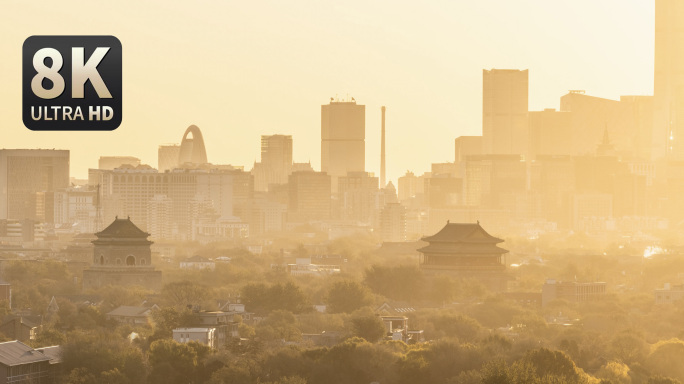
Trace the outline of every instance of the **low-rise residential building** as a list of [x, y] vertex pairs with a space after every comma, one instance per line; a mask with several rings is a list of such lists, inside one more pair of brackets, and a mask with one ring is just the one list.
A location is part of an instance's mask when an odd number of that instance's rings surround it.
[[42, 322], [40, 316], [19, 316], [11, 315], [6, 317], [0, 325], [0, 332], [7, 337], [13, 339], [23, 342], [33, 340], [35, 340], [40, 330]]
[[656, 304], [671, 304], [678, 301], [684, 300], [684, 284], [675, 284], [665, 283], [663, 289], [657, 289], [654, 291]]
[[180, 262], [180, 269], [195, 270], [205, 270], [203, 269], [211, 270], [215, 270], [216, 264], [215, 262], [206, 258], [199, 256], [194, 256]]
[[215, 327], [195, 327], [193, 328], [178, 328], [173, 330], [173, 339], [180, 343], [187, 343], [193, 341], [198, 342], [211, 348], [218, 348], [218, 342]]
[[606, 294], [606, 282], [590, 282], [586, 283], [557, 281], [554, 279], [547, 279], [542, 288], [542, 307], [550, 302], [557, 299], [563, 299], [572, 302], [582, 302], [598, 300]]
[[0, 384], [11, 383], [29, 383], [44, 384], [53, 383], [55, 379], [54, 375], [55, 369], [50, 365], [53, 358], [49, 355], [34, 349], [19, 341], [0, 342]]
[[311, 258], [297, 258], [295, 264], [287, 264], [287, 270], [292, 276], [315, 275], [324, 275], [335, 274], [340, 273], [341, 270], [339, 265], [335, 265], [311, 264]]
[[153, 309], [157, 309], [159, 308], [155, 305], [151, 307], [121, 306], [106, 314], [107, 320], [114, 320], [120, 323], [135, 325], [145, 325], [149, 324], [149, 317]]

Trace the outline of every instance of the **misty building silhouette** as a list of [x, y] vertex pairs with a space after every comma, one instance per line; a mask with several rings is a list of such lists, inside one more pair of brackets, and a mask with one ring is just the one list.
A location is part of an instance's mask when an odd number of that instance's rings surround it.
[[293, 163], [292, 158], [292, 151], [293, 145], [292, 136], [288, 135], [261, 135], [261, 162], [255, 164], [252, 173], [255, 179], [255, 191], [267, 191], [271, 184], [280, 185], [288, 183], [288, 177], [292, 172]]
[[376, 206], [380, 192], [378, 188], [379, 184], [378, 178], [367, 172], [348, 172], [346, 176], [343, 176], [338, 179], [338, 190], [337, 197], [339, 205], [340, 213], [339, 217], [344, 220], [354, 221], [360, 223], [375, 224], [377, 220], [376, 214], [377, 212]]
[[160, 145], [158, 149], [158, 171], [163, 172], [177, 168], [179, 164], [180, 145], [174, 144], [166, 144], [164, 145]]
[[331, 176], [324, 172], [294, 172], [289, 176], [288, 189], [288, 195], [289, 199], [288, 208], [288, 222], [305, 222], [315, 220], [329, 220], [331, 216]]
[[381, 211], [379, 222], [379, 230], [381, 239], [386, 242], [403, 242], [407, 240], [406, 235], [406, 209], [401, 203], [387, 203]]
[[352, 98], [352, 101], [331, 101], [329, 105], [321, 105], [321, 170], [331, 176], [331, 191], [337, 191], [337, 179], [349, 172], [365, 172], [365, 105], [358, 105]]
[[666, 157], [680, 159], [684, 158], [684, 33], [682, 29], [684, 25], [684, 3], [680, 0], [656, 0], [655, 37], [654, 94], [653, 135], [653, 159], [658, 159]]
[[45, 193], [51, 193], [69, 186], [69, 174], [70, 154], [69, 150], [19, 149], [0, 149], [0, 219], [35, 220], [39, 217], [45, 218]]
[[137, 166], [141, 164], [141, 162], [139, 158], [131, 156], [100, 156], [98, 163], [98, 169], [111, 170], [120, 167], [124, 165]]
[[199, 128], [195, 125], [191, 125], [186, 129], [180, 145], [178, 165], [182, 166], [186, 164], [203, 164], [207, 163], [207, 155], [202, 134]]
[[483, 154], [515, 154], [522, 155], [527, 152], [528, 139], [527, 130], [528, 95], [528, 70], [499, 69], [483, 70]]
[[568, 145], [573, 142], [573, 126], [572, 113], [553, 109], [546, 109], [542, 111], [530, 111], [528, 114], [529, 139], [528, 148], [526, 159], [532, 160], [541, 155], [569, 155], [573, 154], [572, 145]]

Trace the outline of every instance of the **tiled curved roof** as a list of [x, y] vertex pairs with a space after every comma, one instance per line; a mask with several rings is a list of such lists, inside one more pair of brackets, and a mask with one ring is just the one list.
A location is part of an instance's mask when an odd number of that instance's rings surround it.
[[503, 242], [503, 240], [490, 235], [481, 227], [479, 223], [450, 223], [448, 222], [439, 232], [434, 235], [422, 238], [423, 241], [432, 242], [465, 243], [490, 243], [494, 244]]
[[97, 238], [109, 238], [113, 237], [120, 238], [146, 238], [150, 235], [143, 231], [136, 226], [130, 219], [131, 218], [120, 219], [117, 217], [110, 225], [100, 232], [96, 233]]

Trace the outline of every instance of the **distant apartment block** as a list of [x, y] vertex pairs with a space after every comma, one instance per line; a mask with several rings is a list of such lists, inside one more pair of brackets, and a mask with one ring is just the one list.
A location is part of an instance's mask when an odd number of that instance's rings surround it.
[[184, 260], [180, 262], [180, 269], [195, 270], [215, 270], [216, 264], [215, 262], [206, 258], [197, 255], [190, 258]]
[[288, 185], [289, 189], [288, 222], [299, 222], [328, 220], [331, 216], [331, 176], [324, 172], [294, 172], [290, 175]]
[[295, 264], [287, 264], [287, 270], [291, 276], [297, 276], [314, 275], [323, 276], [333, 274], [338, 274], [341, 270], [340, 265], [324, 264], [312, 264], [311, 258], [297, 258]]
[[684, 300], [684, 284], [675, 284], [665, 283], [663, 288], [654, 290], [655, 302], [657, 304], [672, 304]]
[[263, 135], [261, 138], [261, 162], [255, 164], [252, 173], [255, 179], [255, 191], [268, 191], [270, 185], [281, 185], [288, 183], [288, 177], [292, 172], [293, 165], [292, 156], [292, 149], [293, 147], [292, 136], [286, 135]]
[[483, 154], [523, 155], [527, 153], [528, 139], [527, 129], [528, 97], [528, 70], [494, 69], [483, 71]]
[[213, 349], [218, 348], [216, 328], [212, 327], [196, 327], [192, 328], [177, 328], [173, 330], [173, 340], [182, 343], [187, 343], [192, 341], [200, 343]]
[[557, 281], [553, 279], [548, 279], [542, 287], [542, 306], [546, 305], [553, 300], [560, 299], [572, 302], [582, 302], [599, 300], [606, 295], [606, 282], [594, 282], [586, 283]]
[[73, 230], [82, 233], [93, 233], [97, 231], [97, 187], [81, 186], [79, 187], [71, 187], [59, 190], [47, 196], [46, 200], [48, 203], [52, 202], [53, 209], [46, 207], [44, 221], [53, 223], [56, 227], [68, 225]]
[[166, 144], [164, 145], [160, 145], [158, 149], [158, 171], [162, 173], [177, 168], [179, 165], [180, 145], [174, 144]]
[[112, 170], [120, 167], [124, 165], [129, 165], [133, 167], [137, 166], [141, 164], [141, 160], [139, 158], [131, 156], [100, 156], [98, 163], [98, 169], [108, 170]]
[[69, 187], [69, 174], [70, 154], [68, 150], [18, 149], [0, 149], [0, 219], [12, 219], [17, 220], [36, 219], [37, 211], [38, 195]]
[[377, 202], [379, 195], [379, 180], [371, 174], [366, 172], [350, 172], [338, 178], [337, 200], [339, 204], [340, 215], [340, 219], [370, 224], [376, 222]]
[[407, 225], [406, 208], [399, 203], [390, 203], [385, 205], [380, 213], [379, 230], [381, 239], [385, 242], [403, 242], [407, 240]]

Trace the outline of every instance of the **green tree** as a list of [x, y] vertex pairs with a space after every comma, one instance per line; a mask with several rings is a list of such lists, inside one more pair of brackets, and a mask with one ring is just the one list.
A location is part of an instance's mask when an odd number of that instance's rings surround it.
[[361, 311], [357, 311], [351, 319], [353, 335], [364, 339], [372, 343], [376, 342], [386, 335], [387, 332], [384, 323], [380, 317], [372, 313], [365, 313]]
[[211, 290], [207, 287], [190, 281], [181, 281], [179, 282], [174, 282], [164, 285], [161, 294], [164, 300], [171, 305], [177, 308], [184, 308], [200, 305], [210, 297]]
[[372, 304], [372, 299], [367, 289], [356, 281], [348, 280], [334, 282], [328, 292], [327, 298], [328, 312], [333, 313], [350, 313], [362, 307], [367, 306]]
[[256, 326], [256, 335], [263, 340], [268, 341], [278, 340], [295, 341], [301, 339], [301, 332], [297, 326], [295, 316], [290, 312], [282, 310], [276, 310], [272, 312]]
[[182, 384], [193, 383], [196, 377], [197, 359], [197, 352], [190, 346], [186, 344], [182, 344], [172, 340], [157, 340], [151, 344], [148, 356], [151, 367], [151, 372], [148, 381], [153, 384], [163, 384], [167, 383], [178, 384]]
[[64, 372], [74, 373], [74, 380], [88, 379], [90, 374], [99, 373], [116, 369], [127, 378], [131, 384], [145, 383], [147, 375], [147, 370], [141, 350], [114, 334], [101, 332], [92, 332], [88, 333], [71, 333], [68, 341], [62, 348], [62, 364]]
[[387, 267], [374, 265], [365, 271], [364, 283], [374, 292], [394, 300], [413, 301], [423, 297], [424, 283], [424, 278], [422, 272], [415, 266], [405, 265], [401, 266]]
[[187, 327], [193, 324], [196, 320], [194, 315], [190, 309], [184, 308], [165, 307], [160, 309], [156, 309], [151, 312], [151, 316], [154, 324], [155, 332], [152, 338], [152, 341], [163, 338], [171, 338], [173, 329], [181, 327]]
[[311, 310], [309, 302], [299, 286], [290, 281], [284, 284], [279, 283], [268, 286], [262, 283], [254, 283], [245, 285], [241, 291], [241, 295], [242, 301], [249, 310], [257, 313], [266, 314], [275, 310], [283, 310], [298, 314]]
[[684, 341], [677, 339], [666, 340], [661, 341], [652, 346], [652, 351], [646, 360], [646, 367], [650, 369], [652, 373], [669, 377], [684, 381], [684, 367], [681, 363], [684, 359]]
[[680, 381], [676, 379], [665, 377], [658, 375], [659, 376], [650, 377], [646, 383], [647, 384], [681, 384], [681, 381]]

